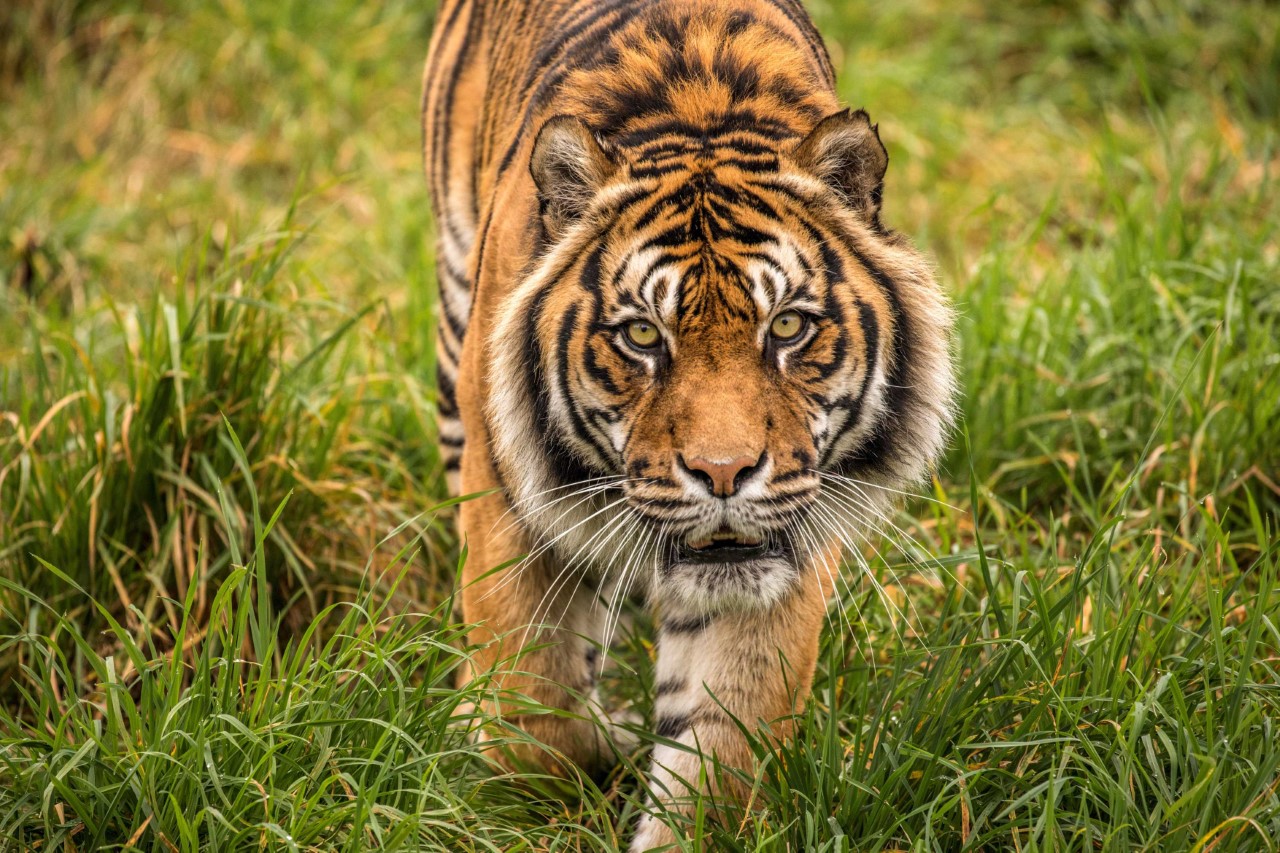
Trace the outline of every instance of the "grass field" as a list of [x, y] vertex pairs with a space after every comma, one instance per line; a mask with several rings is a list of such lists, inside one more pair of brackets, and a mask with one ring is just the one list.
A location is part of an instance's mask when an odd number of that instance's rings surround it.
[[[482, 689], [454, 690], [454, 672], [467, 653], [448, 598], [459, 561], [434, 448], [431, 241], [415, 111], [433, 9], [426, 1], [30, 0], [0, 10], [0, 850], [200, 850], [282, 849], [615, 850], [643, 805], [640, 752], [605, 781], [496, 778], [451, 716]], [[850, 850], [1277, 850], [1280, 831], [1280, 5], [1260, 1], [860, 2], [812, 2], [850, 103], [869, 109], [891, 151], [885, 218], [930, 250], [962, 313], [963, 430], [929, 494], [909, 502], [833, 606], [814, 694], [797, 738], [765, 763], [751, 814], [717, 822], [700, 816], [689, 849]], [[621, 656], [614, 692], [650, 711], [652, 647], [641, 632]]]

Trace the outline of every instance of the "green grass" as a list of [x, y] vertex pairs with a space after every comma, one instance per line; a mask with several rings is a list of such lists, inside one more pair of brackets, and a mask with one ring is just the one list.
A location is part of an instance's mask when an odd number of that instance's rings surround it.
[[[415, 111], [432, 10], [421, 3], [36, 0], [0, 13], [0, 850], [472, 849], [616, 850], [643, 803], [641, 752], [605, 781], [497, 777], [464, 734], [483, 684], [457, 691], [453, 676], [468, 654], [449, 596], [459, 562], [434, 449], [430, 230]], [[699, 820], [693, 849], [866, 850], [1276, 850], [1280, 834], [1280, 8], [1265, 2], [913, 2], [893, 4], [812, 3], [851, 102], [871, 111], [891, 152], [886, 218], [930, 250], [960, 307], [964, 429], [928, 497], [909, 503], [869, 563], [876, 585], [854, 573], [832, 612], [812, 702], [789, 745], [756, 744], [765, 760], [751, 814]], [[613, 692], [651, 710], [651, 648], [642, 632], [623, 653]]]

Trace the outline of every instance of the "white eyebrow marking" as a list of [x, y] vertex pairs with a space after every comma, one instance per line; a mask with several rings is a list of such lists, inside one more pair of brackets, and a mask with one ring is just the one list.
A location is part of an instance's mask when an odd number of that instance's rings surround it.
[[[678, 292], [680, 277], [676, 269], [669, 264], [651, 269], [647, 274], [640, 289], [640, 296], [643, 301], [657, 317], [666, 320], [668, 315], [667, 303], [671, 301], [672, 295]], [[658, 291], [661, 284], [661, 292]]]
[[665, 286], [660, 297], [659, 303], [655, 304], [656, 309], [663, 320], [670, 325], [676, 318], [678, 312], [680, 285], [680, 278], [676, 270], [668, 268], [668, 273], [664, 278]]
[[[619, 292], [632, 294], [636, 300], [653, 315], [650, 319], [660, 319], [660, 299], [665, 298], [666, 289], [659, 291], [659, 285], [665, 283], [669, 288], [678, 284], [680, 276], [677, 267], [670, 263], [661, 263], [662, 251], [659, 247], [647, 247], [629, 255], [617, 277]], [[635, 311], [624, 311], [623, 314], [630, 315]]]
[[795, 245], [789, 242], [778, 243], [778, 252], [772, 259], [779, 265], [787, 279], [793, 282], [805, 281], [810, 277], [803, 260]]
[[661, 250], [656, 247], [648, 247], [630, 255], [626, 260], [624, 269], [618, 277], [621, 288], [629, 290], [634, 289], [642, 291], [646, 280], [653, 270], [656, 262], [661, 255]]
[[751, 293], [762, 317], [769, 317], [784, 300], [787, 289], [787, 280], [779, 265], [771, 258], [767, 260], [755, 259], [749, 264], [747, 272], [751, 283]]

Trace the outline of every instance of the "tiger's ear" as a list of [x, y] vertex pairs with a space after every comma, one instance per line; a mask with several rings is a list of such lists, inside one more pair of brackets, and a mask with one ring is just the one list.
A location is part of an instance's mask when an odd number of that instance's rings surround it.
[[531, 157], [530, 170], [537, 189], [540, 213], [547, 232], [553, 239], [559, 236], [585, 212], [597, 192], [617, 171], [618, 166], [583, 122], [571, 116], [559, 115], [548, 120], [538, 134]]
[[803, 169], [821, 179], [842, 195], [850, 206], [867, 221], [878, 227], [883, 179], [888, 163], [887, 153], [879, 138], [877, 126], [872, 125], [866, 112], [844, 110], [822, 120], [794, 151], [793, 159]]

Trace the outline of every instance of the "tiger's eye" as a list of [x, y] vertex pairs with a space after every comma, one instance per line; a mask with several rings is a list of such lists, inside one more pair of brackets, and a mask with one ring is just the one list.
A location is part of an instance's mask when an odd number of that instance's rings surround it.
[[805, 329], [805, 319], [798, 311], [786, 311], [774, 318], [770, 327], [770, 331], [774, 338], [784, 341], [793, 340]]
[[660, 336], [657, 328], [652, 324], [645, 321], [636, 320], [626, 324], [626, 334], [630, 342], [637, 347], [645, 349], [652, 348], [659, 342]]

